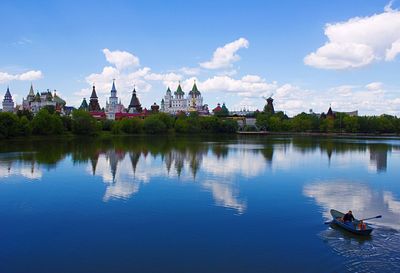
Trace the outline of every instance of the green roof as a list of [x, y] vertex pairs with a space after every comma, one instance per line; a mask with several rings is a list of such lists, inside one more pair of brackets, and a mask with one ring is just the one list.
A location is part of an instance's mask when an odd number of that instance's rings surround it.
[[180, 84], [179, 84], [177, 89], [175, 93], [175, 94], [180, 95], [184, 95], [184, 93], [182, 89]]
[[82, 102], [80, 107], [78, 108], [81, 110], [87, 110], [88, 109], [88, 105], [86, 99], [84, 98]]
[[200, 92], [197, 87], [196, 83], [195, 81], [191, 91], [192, 92], [196, 94], [200, 94]]

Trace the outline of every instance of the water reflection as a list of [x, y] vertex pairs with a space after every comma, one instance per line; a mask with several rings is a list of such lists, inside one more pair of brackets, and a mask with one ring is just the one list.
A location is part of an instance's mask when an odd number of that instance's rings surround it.
[[320, 237], [339, 255], [345, 257], [345, 266], [349, 272], [398, 272], [400, 269], [400, 251], [399, 247], [400, 241], [400, 235], [398, 231], [400, 230], [400, 203], [393, 193], [383, 190], [373, 189], [367, 184], [356, 181], [342, 180], [333, 180], [331, 181], [318, 181], [304, 186], [303, 194], [314, 200], [321, 207], [325, 220], [331, 219], [330, 210], [332, 208], [342, 211], [346, 211], [351, 209], [357, 218], [364, 218], [382, 215], [383, 217], [378, 220], [369, 220], [375, 228], [372, 237], [364, 237], [356, 236], [333, 225], [319, 233]]
[[384, 227], [391, 228], [396, 230], [400, 230], [400, 203], [391, 192], [387, 191], [374, 190], [367, 184], [355, 181], [337, 180], [331, 181], [320, 181], [313, 183], [304, 186], [304, 194], [309, 197], [315, 199], [315, 201], [319, 206], [323, 208], [323, 215], [326, 220], [331, 219], [330, 209], [334, 208], [340, 211], [347, 211], [351, 209], [357, 218], [365, 218], [380, 215], [384, 215], [381, 219], [368, 221]]
[[[240, 213], [244, 213], [247, 207], [244, 197], [240, 197], [239, 180], [247, 181], [260, 176], [269, 171], [290, 170], [303, 167], [309, 162], [317, 160], [320, 165], [326, 162], [316, 159], [319, 154], [326, 155], [327, 168], [347, 168], [351, 165], [360, 164], [369, 170], [379, 173], [387, 171], [388, 154], [393, 150], [399, 151], [399, 141], [364, 141], [351, 139], [264, 137], [235, 137], [211, 138], [188, 137], [184, 138], [156, 137], [151, 138], [141, 137], [120, 137], [100, 139], [63, 139], [7, 142], [0, 143], [0, 177], [20, 176], [29, 179], [41, 179], [45, 170], [50, 171], [67, 158], [75, 165], [86, 164], [86, 172], [96, 177], [101, 177], [106, 186], [103, 200], [108, 201], [112, 199], [129, 199], [139, 192], [142, 184], [151, 182], [155, 178], [165, 177], [175, 181], [195, 183], [211, 193], [217, 205], [233, 209]], [[307, 187], [304, 191], [316, 197], [318, 202], [345, 204], [332, 196], [331, 191], [335, 190], [340, 195], [349, 191], [358, 193], [345, 199], [353, 201], [353, 209], [362, 209], [381, 200], [382, 206], [391, 207], [390, 212], [399, 216], [399, 204], [390, 192], [382, 193], [378, 196], [365, 186], [352, 183], [337, 182], [334, 188], [330, 188], [329, 183], [318, 183]]]

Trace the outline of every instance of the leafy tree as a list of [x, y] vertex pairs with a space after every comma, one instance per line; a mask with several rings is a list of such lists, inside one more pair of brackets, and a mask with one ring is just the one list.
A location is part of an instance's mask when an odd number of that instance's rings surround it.
[[105, 120], [101, 120], [101, 127], [103, 131], [111, 131], [113, 127], [114, 122], [113, 120], [103, 119]]
[[72, 118], [69, 116], [61, 116], [62, 124], [63, 122], [64, 131], [72, 131]]
[[19, 125], [18, 123], [19, 131], [19, 135], [26, 136], [27, 136], [31, 135], [32, 131], [32, 127], [30, 122], [27, 117], [28, 116], [23, 115], [19, 120]]
[[343, 125], [346, 132], [351, 133], [355, 133], [359, 131], [359, 127], [360, 127], [358, 122], [358, 118], [353, 116], [345, 116], [343, 119]]
[[42, 108], [45, 109], [51, 114], [54, 114], [55, 112], [55, 106], [51, 105], [47, 105]]
[[121, 128], [121, 129], [124, 133], [131, 134], [140, 133], [143, 127], [143, 120], [135, 117], [136, 118], [127, 119], [123, 119], [120, 121], [119, 121]]
[[220, 127], [220, 132], [223, 133], [233, 133], [237, 132], [238, 128], [238, 124], [236, 120], [230, 119], [223, 119], [225, 120], [221, 120]]
[[95, 118], [91, 116], [89, 112], [82, 110], [76, 110], [72, 112], [72, 129], [73, 133], [77, 134], [78, 135], [93, 135], [97, 134], [100, 128]]
[[166, 113], [157, 113], [152, 115], [153, 116], [156, 118], [157, 118], [164, 123], [167, 129], [170, 129], [174, 127], [174, 118], [170, 115]]
[[304, 132], [311, 131], [313, 128], [313, 115], [307, 114], [303, 112], [303, 113], [297, 115], [292, 119], [291, 126], [292, 130], [298, 132]]
[[148, 117], [144, 120], [144, 122], [143, 127], [146, 133], [151, 134], [163, 133], [167, 131], [167, 127], [165, 123], [158, 118], [158, 115], [152, 115]]
[[1, 114], [0, 112], [0, 137], [5, 138], [14, 137], [12, 136], [17, 136], [19, 132], [19, 122], [18, 118], [15, 114], [6, 112], [2, 112]]
[[19, 110], [17, 111], [17, 115], [20, 119], [22, 116], [26, 116], [29, 121], [31, 121], [33, 118], [33, 113], [30, 111], [26, 109], [22, 109], [24, 110]]
[[32, 129], [34, 134], [43, 135], [49, 135], [60, 134], [62, 133], [64, 128], [60, 116], [59, 116], [55, 114], [51, 114], [46, 110], [48, 109], [43, 108], [35, 115], [32, 121]]

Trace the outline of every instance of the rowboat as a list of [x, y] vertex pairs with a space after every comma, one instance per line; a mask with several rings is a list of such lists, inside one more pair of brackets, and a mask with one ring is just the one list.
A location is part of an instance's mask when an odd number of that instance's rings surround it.
[[352, 222], [343, 222], [342, 219], [345, 214], [336, 210], [332, 209], [331, 208], [330, 212], [333, 218], [332, 223], [333, 223], [350, 232], [360, 235], [369, 235], [373, 230], [372, 226], [371, 228], [366, 222], [364, 228], [360, 228], [359, 225], [360, 221], [356, 219]]

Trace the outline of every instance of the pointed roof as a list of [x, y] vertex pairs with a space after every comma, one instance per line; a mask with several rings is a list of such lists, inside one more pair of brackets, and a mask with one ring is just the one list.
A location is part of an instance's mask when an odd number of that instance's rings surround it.
[[220, 107], [220, 103], [218, 103], [216, 108], [213, 109], [213, 112], [218, 112], [222, 110], [221, 105]]
[[41, 98], [39, 92], [37, 92], [37, 95], [36, 93], [34, 101], [37, 102], [41, 102]]
[[200, 91], [198, 89], [196, 83], [196, 82], [195, 80], [192, 88], [193, 89], [189, 92], [190, 96], [192, 94], [196, 95], [200, 95]]
[[31, 83], [29, 94], [29, 96], [35, 96], [33, 88], [33, 84]]
[[7, 90], [5, 94], [5, 97], [11, 97], [11, 94], [9, 90], [9, 87], [7, 87]]
[[333, 114], [333, 112], [330, 106], [327, 113], [328, 117], [330, 114], [332, 117]]
[[81, 110], [87, 110], [88, 109], [88, 105], [86, 99], [87, 98], [83, 98], [83, 100], [80, 107], [78, 108]]
[[95, 88], [95, 87], [93, 84], [92, 93], [90, 97], [90, 99], [97, 99], [98, 98], [97, 95]]
[[134, 107], [138, 107], [138, 106], [140, 107], [141, 105], [138, 98], [137, 97], [135, 87], [132, 93], [131, 102], [130, 100], [129, 108]]
[[181, 87], [180, 82], [178, 86], [178, 87], [175, 93], [177, 95], [184, 95], [184, 93]]
[[115, 81], [113, 78], [113, 82], [111, 91], [114, 92], [112, 91], [116, 92], [117, 91], [115, 87]]
[[166, 93], [167, 91], [167, 93], [171, 93], [170, 87], [168, 86]]

